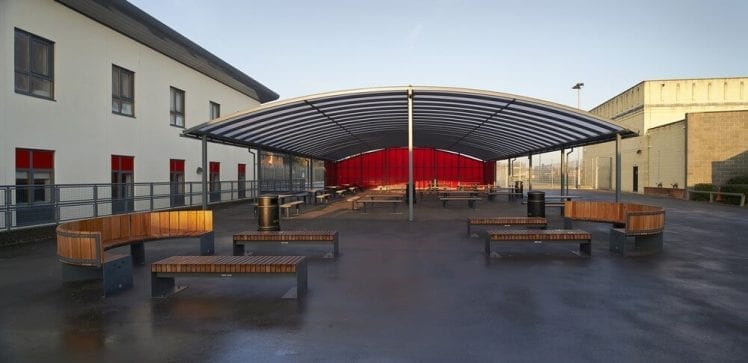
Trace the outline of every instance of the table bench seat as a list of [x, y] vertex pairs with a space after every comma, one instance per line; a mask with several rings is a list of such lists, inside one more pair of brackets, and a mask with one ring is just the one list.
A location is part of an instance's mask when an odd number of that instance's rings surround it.
[[385, 205], [387, 204], [392, 205], [394, 214], [397, 210], [397, 206], [403, 203], [402, 199], [396, 198], [398, 199], [358, 199], [355, 203], [363, 204], [363, 213], [367, 213], [367, 206], [370, 204], [377, 205], [377, 204], [381, 205]]
[[176, 287], [174, 279], [179, 276], [219, 277], [224, 278], [265, 275], [272, 274], [288, 275], [296, 278], [296, 285], [283, 298], [300, 298], [307, 292], [307, 269], [305, 257], [301, 256], [173, 256], [156, 262], [151, 265], [151, 283], [152, 297], [166, 297], [182, 290], [184, 287]]
[[587, 257], [591, 256], [591, 233], [582, 230], [556, 229], [550, 230], [489, 230], [485, 242], [485, 252], [487, 256], [494, 257], [500, 256], [492, 250], [492, 243], [497, 242], [529, 242], [533, 243], [548, 242], [579, 243], [579, 250], [578, 254]]
[[272, 245], [276, 247], [282, 247], [285, 253], [292, 252], [287, 250], [288, 245], [297, 245], [312, 244], [316, 245], [323, 244], [331, 244], [332, 250], [326, 253], [322, 257], [329, 258], [335, 258], [339, 255], [338, 231], [246, 231], [233, 235], [233, 256], [241, 256], [245, 254], [245, 245]]
[[471, 236], [471, 226], [487, 226], [491, 225], [498, 226], [540, 227], [544, 228], [547, 226], [547, 222], [546, 218], [540, 217], [495, 217], [491, 218], [467, 218], [467, 232], [468, 236]]
[[291, 202], [285, 203], [280, 205], [279, 207], [283, 210], [285, 210], [286, 217], [289, 217], [289, 210], [293, 207], [296, 211], [296, 215], [299, 215], [301, 212], [301, 206], [305, 203], [302, 201], [293, 201]]

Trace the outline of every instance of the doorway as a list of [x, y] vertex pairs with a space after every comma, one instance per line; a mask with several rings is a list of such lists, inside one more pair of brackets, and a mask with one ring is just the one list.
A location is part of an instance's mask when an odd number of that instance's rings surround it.
[[638, 166], [634, 166], [633, 169], [633, 192], [638, 192]]

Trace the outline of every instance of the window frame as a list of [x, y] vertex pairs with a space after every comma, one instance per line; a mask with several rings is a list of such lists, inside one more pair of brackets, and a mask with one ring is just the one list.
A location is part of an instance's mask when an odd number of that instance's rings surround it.
[[[170, 125], [176, 127], [181, 128], [185, 128], [186, 121], [185, 112], [186, 107], [185, 103], [186, 99], [185, 91], [172, 86], [170, 86]], [[175, 109], [177, 104], [176, 99], [181, 94], [181, 110]], [[182, 123], [181, 125], [177, 123], [177, 116], [181, 116]]]
[[[54, 72], [54, 48], [55, 42], [18, 28], [14, 28], [14, 75], [13, 80], [15, 93], [48, 100], [54, 100], [55, 91]], [[33, 43], [41, 44], [47, 48], [48, 56], [46, 60], [46, 66], [48, 70], [48, 74], [34, 72], [32, 67], [33, 59]], [[25, 61], [26, 70], [17, 68], [16, 59], [17, 56], [16, 51], [17, 35], [19, 34], [26, 36], [28, 41], [27, 47], [26, 62]], [[31, 86], [33, 79], [50, 82], [49, 96], [35, 94]], [[27, 90], [17, 88], [16, 78], [20, 75], [27, 77]]]
[[[220, 118], [220, 110], [221, 106], [218, 102], [209, 101], [209, 120], [213, 120], [219, 118]], [[214, 114], [214, 110], [216, 111]]]
[[[27, 153], [28, 163], [28, 167], [19, 167], [16, 160], [15, 176], [15, 198], [14, 203], [17, 205], [23, 205], [27, 206], [36, 205], [50, 204], [54, 203], [54, 178], [55, 174], [54, 161], [54, 150], [33, 149], [23, 148], [15, 148], [16, 155], [20, 152]], [[52, 159], [50, 168], [46, 168], [35, 165], [35, 153], [50, 153]], [[49, 184], [36, 184], [36, 174], [44, 174], [49, 173]], [[18, 184], [18, 173], [26, 173], [26, 184]], [[44, 195], [39, 201], [37, 197], [40, 189]]]
[[[135, 118], [135, 112], [134, 81], [135, 73], [125, 68], [112, 64], [112, 106], [117, 101], [119, 111], [112, 110], [113, 114]], [[132, 97], [122, 96], [123, 85], [122, 78], [123, 74], [129, 75], [130, 85], [129, 84]], [[122, 102], [130, 103], [132, 112], [130, 114], [122, 112]], [[114, 81], [116, 76], [118, 78], [117, 83], [118, 87], [117, 94], [115, 94], [115, 88]]]

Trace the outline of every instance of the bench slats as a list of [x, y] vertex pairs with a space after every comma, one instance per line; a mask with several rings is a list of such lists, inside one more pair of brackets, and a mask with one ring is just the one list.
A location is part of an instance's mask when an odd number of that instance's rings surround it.
[[494, 217], [492, 218], [468, 218], [468, 223], [471, 225], [547, 225], [547, 220], [543, 217]]
[[305, 256], [172, 256], [153, 263], [151, 265], [151, 271], [158, 273], [240, 273], [244, 272], [255, 273], [265, 273], [296, 272], [296, 266], [304, 260]]
[[338, 232], [334, 231], [245, 231], [234, 235], [233, 237], [234, 241], [333, 241]]
[[546, 240], [554, 240], [558, 241], [569, 240], [591, 240], [591, 233], [581, 230], [552, 229], [550, 230], [488, 230], [488, 238], [493, 241], [523, 241]]

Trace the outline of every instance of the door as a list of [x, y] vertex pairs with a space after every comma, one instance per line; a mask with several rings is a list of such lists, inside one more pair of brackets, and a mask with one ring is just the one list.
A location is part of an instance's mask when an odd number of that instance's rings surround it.
[[184, 164], [184, 160], [172, 159], [170, 161], [170, 206], [173, 207], [184, 206], [185, 202], [185, 183]]
[[633, 174], [633, 192], [638, 192], [638, 166], [634, 166], [632, 176]]

